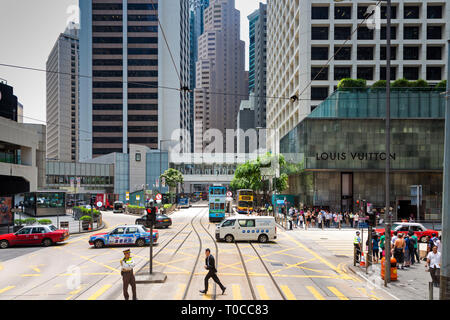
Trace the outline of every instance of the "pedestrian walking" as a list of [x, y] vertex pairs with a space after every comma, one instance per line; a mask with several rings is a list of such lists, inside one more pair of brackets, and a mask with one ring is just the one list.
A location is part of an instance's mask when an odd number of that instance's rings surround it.
[[379, 241], [380, 253], [380, 261], [385, 255], [385, 234], [384, 234], [380, 237]]
[[354, 259], [355, 259], [357, 264], [359, 263], [361, 255], [361, 243], [360, 232], [358, 231], [356, 231], [356, 235], [354, 238], [353, 242], [355, 250], [355, 255]]
[[416, 258], [419, 264], [420, 262], [418, 251], [418, 239], [416, 235], [415, 235], [413, 231], [411, 231], [409, 232], [410, 238], [410, 247], [411, 264], [414, 265], [415, 263]]
[[405, 234], [404, 238], [405, 242], [405, 248], [404, 253], [405, 257], [404, 258], [405, 262], [404, 266], [407, 268], [409, 268], [411, 263], [410, 250], [410, 241], [409, 234]]
[[299, 218], [299, 227], [301, 223], [303, 229], [305, 229], [305, 225], [304, 218], [303, 209], [300, 213]]
[[397, 261], [397, 268], [400, 269], [404, 269], [404, 260], [405, 244], [406, 246], [405, 241], [403, 238], [403, 234], [400, 233], [394, 244], [393, 256]]
[[352, 212], [349, 214], [350, 226], [352, 229], [354, 225], [354, 215]]
[[394, 231], [393, 236], [391, 241], [392, 247], [395, 243], [395, 242], [398, 238], [398, 232], [396, 231]]
[[204, 279], [204, 284], [205, 288], [204, 290], [200, 290], [200, 293], [206, 294], [208, 290], [208, 282], [211, 277], [217, 284], [218, 284], [222, 291], [222, 296], [227, 288], [220, 282], [220, 280], [217, 275], [217, 270], [215, 266], [215, 260], [213, 256], [210, 252], [210, 250], [208, 247], [205, 251], [206, 258], [205, 259], [205, 264], [204, 268], [209, 271], [208, 272]]
[[321, 212], [323, 211], [319, 212], [317, 219], [318, 223], [318, 227], [323, 229], [323, 212]]
[[132, 289], [132, 294], [133, 300], [137, 300], [136, 289], [135, 277], [134, 276], [133, 269], [135, 266], [135, 264], [133, 260], [130, 255], [131, 255], [130, 249], [127, 249], [123, 251], [124, 255], [124, 258], [120, 261], [121, 269], [121, 274], [123, 282], [123, 293], [125, 300], [129, 300], [128, 287], [130, 284]]
[[440, 276], [441, 260], [441, 254], [438, 250], [437, 246], [432, 247], [432, 251], [428, 253], [427, 258], [426, 268], [430, 273], [432, 280], [433, 283], [435, 287], [439, 287]]
[[339, 212], [338, 217], [338, 225], [339, 229], [341, 229], [343, 221], [343, 216], [341, 212]]
[[354, 216], [354, 224], [356, 229], [358, 228], [359, 224], [359, 215], [357, 212]]
[[309, 226], [309, 225], [311, 222], [311, 214], [309, 210], [306, 212], [305, 219], [306, 223], [306, 227], [305, 229], [307, 230]]
[[378, 236], [375, 232], [372, 236], [372, 251], [373, 261], [374, 263], [378, 263], [379, 251], [379, 241]]

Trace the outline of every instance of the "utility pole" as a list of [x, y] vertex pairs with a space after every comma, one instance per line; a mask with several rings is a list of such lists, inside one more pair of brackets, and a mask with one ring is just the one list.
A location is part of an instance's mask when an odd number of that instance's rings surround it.
[[387, 5], [386, 12], [387, 16], [386, 33], [386, 128], [385, 132], [386, 146], [386, 169], [385, 206], [385, 268], [385, 287], [390, 281], [390, 270], [391, 266], [390, 262], [391, 254], [391, 225], [390, 198], [390, 92], [391, 70], [390, 71], [391, 63], [391, 0], [387, 0]]
[[[449, 232], [450, 224], [450, 217], [448, 212], [450, 207], [450, 150], [450, 71], [450, 50], [448, 50], [447, 76], [446, 101], [445, 128], [444, 165], [443, 184], [443, 194], [442, 217], [442, 227], [441, 242], [444, 249], [441, 253], [440, 288], [440, 300], [450, 300], [450, 256], [449, 252], [450, 240]], [[448, 48], [450, 48], [450, 38], [448, 41]]]

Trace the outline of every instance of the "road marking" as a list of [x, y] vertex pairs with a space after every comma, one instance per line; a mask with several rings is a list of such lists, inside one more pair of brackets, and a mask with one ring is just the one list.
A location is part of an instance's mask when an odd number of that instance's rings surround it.
[[[369, 297], [374, 300], [380, 300], [380, 298], [373, 294], [370, 294], [365, 288], [360, 288], [362, 287], [358, 288], [356, 288], [360, 291], [365, 295]], [[371, 292], [373, 293], [373, 291]]]
[[0, 271], [4, 269], [3, 265], [0, 263]]
[[296, 300], [295, 296], [294, 295], [287, 285], [283, 285], [279, 287], [281, 288], [281, 289], [289, 301], [290, 300]]
[[106, 291], [112, 287], [112, 285], [108, 284], [109, 285], [105, 285], [100, 289], [88, 298], [88, 300], [95, 300], [105, 293]]
[[175, 295], [173, 299], [176, 300], [181, 300], [186, 287], [186, 284], [179, 284], [178, 287], [177, 293]]
[[349, 298], [348, 298], [336, 288], [334, 287], [328, 286], [327, 288], [341, 300], [349, 300]]
[[327, 300], [312, 286], [306, 286], [306, 287], [314, 296], [317, 300]]
[[83, 286], [80, 286], [80, 288], [76, 290], [72, 291], [69, 293], [71, 295], [69, 296], [64, 300], [69, 300], [75, 295], [81, 291]]
[[260, 297], [263, 300], [270, 300], [269, 296], [268, 296], [264, 286], [262, 285], [257, 285], [256, 287]]
[[242, 300], [242, 294], [241, 296], [240, 286], [235, 284], [232, 285], [233, 300]]
[[212, 299], [212, 295], [207, 293], [208, 294], [203, 294], [203, 300], [211, 300]]
[[317, 254], [317, 253], [310, 249], [300, 242], [296, 240], [287, 234], [282, 234], [303, 249], [308, 252], [322, 262], [328, 266], [339, 274], [342, 274], [342, 271], [340, 270], [334, 265], [328, 261], [324, 258]]
[[41, 274], [23, 274], [20, 276], [25, 277], [34, 277], [41, 276]]
[[16, 286], [9, 286], [7, 287], [6, 287], [2, 289], [0, 289], [0, 294], [1, 294], [9, 290], [14, 288]]

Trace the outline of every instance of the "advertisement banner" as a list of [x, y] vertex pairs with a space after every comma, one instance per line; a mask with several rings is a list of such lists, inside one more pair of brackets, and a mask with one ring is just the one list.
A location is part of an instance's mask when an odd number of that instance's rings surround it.
[[0, 225], [8, 225], [8, 224], [12, 225], [13, 223], [13, 215], [11, 211], [12, 207], [12, 198], [10, 197], [0, 197]]

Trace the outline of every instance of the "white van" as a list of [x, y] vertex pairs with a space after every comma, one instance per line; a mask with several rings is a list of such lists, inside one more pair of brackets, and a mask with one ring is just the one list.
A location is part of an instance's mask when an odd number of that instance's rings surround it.
[[273, 240], [277, 238], [276, 231], [276, 225], [274, 217], [264, 216], [243, 216], [240, 215], [227, 218], [216, 227], [216, 237], [217, 241], [224, 240], [229, 243], [236, 241], [257, 241], [264, 243]]

